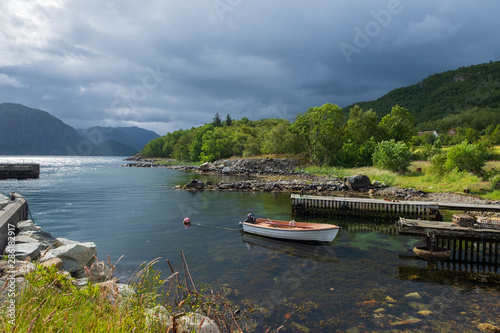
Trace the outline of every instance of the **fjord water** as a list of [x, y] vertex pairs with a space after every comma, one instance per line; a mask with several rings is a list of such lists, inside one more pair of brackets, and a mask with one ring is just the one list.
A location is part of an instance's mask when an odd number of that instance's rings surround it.
[[[358, 331], [383, 331], [391, 328], [430, 331], [477, 331], [477, 324], [486, 322], [500, 324], [500, 289], [498, 285], [470, 279], [476, 272], [458, 272], [433, 266], [415, 258], [411, 250], [417, 244], [424, 243], [421, 238], [397, 235], [393, 224], [385, 222], [308, 219], [313, 222], [329, 222], [339, 224], [341, 228], [336, 240], [326, 245], [297, 244], [241, 234], [236, 223], [252, 211], [259, 217], [291, 220], [289, 194], [215, 191], [193, 192], [173, 189], [174, 185], [183, 184], [194, 178], [213, 181], [232, 180], [221, 176], [203, 176], [193, 173], [162, 168], [126, 168], [121, 158], [112, 157], [0, 157], [0, 162], [34, 162], [42, 164], [40, 178], [33, 180], [0, 180], [0, 193], [18, 192], [27, 199], [35, 222], [53, 235], [83, 242], [96, 242], [99, 260], [106, 260], [108, 254], [113, 262], [120, 258], [115, 275], [125, 281], [143, 263], [159, 257], [164, 258], [155, 266], [168, 275], [167, 258], [180, 270], [180, 250], [184, 251], [193, 279], [213, 285], [226, 284], [240, 292], [236, 300], [247, 299], [266, 310], [266, 315], [256, 314], [255, 318], [261, 325], [278, 327], [286, 322], [286, 331], [294, 332], [309, 328], [311, 332]], [[195, 224], [186, 228], [181, 221], [188, 216]], [[421, 319], [418, 323], [411, 325], [414, 318]]]

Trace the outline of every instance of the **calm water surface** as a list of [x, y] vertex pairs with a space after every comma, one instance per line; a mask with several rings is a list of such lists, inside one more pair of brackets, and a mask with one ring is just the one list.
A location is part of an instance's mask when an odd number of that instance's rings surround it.
[[[165, 258], [169, 260], [180, 270], [180, 249], [184, 251], [194, 279], [211, 284], [226, 283], [239, 292], [238, 300], [247, 299], [267, 310], [265, 316], [257, 315], [260, 331], [269, 326], [276, 328], [285, 324], [284, 332], [354, 332], [399, 330], [435, 332], [479, 332], [478, 325], [482, 323], [500, 324], [500, 289], [498, 283], [498, 267], [470, 268], [467, 272], [440, 266], [430, 266], [424, 261], [416, 259], [411, 250], [416, 244], [424, 244], [421, 238], [397, 235], [392, 224], [369, 221], [348, 221], [325, 219], [308, 219], [314, 222], [331, 222], [342, 226], [338, 235], [330, 245], [297, 244], [240, 234], [236, 223], [253, 211], [258, 217], [291, 220], [288, 194], [207, 191], [197, 192], [174, 190], [173, 186], [186, 183], [193, 178], [216, 181], [225, 179], [160, 168], [124, 168], [122, 158], [110, 157], [0, 157], [0, 162], [36, 162], [41, 164], [41, 178], [34, 180], [0, 180], [0, 193], [18, 192], [27, 198], [36, 223], [55, 236], [82, 241], [94, 241], [97, 245], [99, 258], [105, 261], [108, 254], [113, 262], [122, 257], [115, 273], [125, 281], [141, 263], [163, 257], [157, 267], [165, 273], [169, 271]], [[196, 223], [187, 229], [181, 222], [187, 215]], [[421, 298], [411, 298], [409, 294], [417, 292]], [[409, 324], [414, 318], [421, 319], [419, 323]]]

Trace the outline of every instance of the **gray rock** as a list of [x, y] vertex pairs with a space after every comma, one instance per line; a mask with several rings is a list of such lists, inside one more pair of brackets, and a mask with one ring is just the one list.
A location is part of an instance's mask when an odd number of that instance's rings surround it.
[[368, 188], [371, 184], [371, 182], [368, 176], [364, 175], [354, 175], [356, 176], [352, 176], [346, 177], [344, 179], [344, 184], [351, 190], [355, 190], [364, 189]]
[[121, 296], [125, 297], [129, 297], [134, 295], [136, 294], [135, 290], [131, 286], [127, 284], [117, 283], [118, 292]]
[[20, 231], [38, 231], [40, 228], [35, 225], [31, 220], [24, 220], [26, 221], [22, 221], [18, 222], [17, 227]]
[[100, 262], [96, 262], [92, 263], [89, 269], [89, 280], [92, 282], [103, 282], [111, 279], [112, 277], [112, 270], [105, 262], [101, 261]]
[[88, 279], [89, 278], [83, 277], [85, 278], [81, 278], [72, 280], [73, 285], [79, 288], [82, 288], [87, 286], [89, 282]]
[[29, 261], [24, 261], [16, 260], [13, 266], [12, 262], [1, 260], [0, 263], [0, 275], [5, 275], [17, 277], [21, 277], [30, 273], [36, 269], [36, 265]]
[[40, 254], [40, 252], [42, 248], [42, 244], [39, 242], [33, 242], [29, 243], [20, 243], [15, 245], [16, 251], [15, 255], [16, 259], [20, 260], [24, 260], [28, 258], [28, 257], [32, 259], [33, 260], [37, 259]]
[[188, 189], [202, 189], [204, 186], [205, 185], [203, 181], [199, 179], [193, 179], [185, 185], [185, 188]]
[[58, 237], [55, 242], [54, 245], [56, 247], [60, 247], [66, 245], [75, 244], [79, 242], [72, 240], [71, 240], [64, 238]]
[[194, 331], [198, 333], [219, 333], [220, 331], [215, 322], [211, 319], [198, 313], [188, 313], [188, 314], [179, 318], [180, 331], [192, 332]]
[[206, 171], [207, 170], [211, 169], [211, 164], [208, 162], [206, 162], [202, 164], [197, 168], [200, 170]]
[[49, 250], [41, 259], [42, 262], [48, 260], [52, 258], [58, 258], [62, 260], [63, 264], [62, 269], [73, 273], [83, 269], [83, 267], [88, 266], [94, 261], [97, 251], [95, 243], [91, 242], [87, 242], [85, 243], [79, 243], [66, 245], [53, 249]]
[[56, 240], [56, 238], [54, 237], [49, 233], [43, 230], [38, 230], [34, 231], [22, 231], [17, 235], [20, 236], [27, 236], [35, 239], [39, 242], [41, 243], [41, 251], [42, 251], [55, 244]]
[[159, 305], [151, 309], [147, 309], [145, 313], [146, 317], [146, 322], [148, 326], [151, 326], [154, 322], [158, 322], [167, 329], [170, 325], [170, 318], [171, 316], [167, 309], [163, 306]]

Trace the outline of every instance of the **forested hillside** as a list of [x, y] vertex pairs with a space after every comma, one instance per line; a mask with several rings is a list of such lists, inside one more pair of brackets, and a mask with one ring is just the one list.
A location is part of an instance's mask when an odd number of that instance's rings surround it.
[[[355, 103], [364, 109], [372, 109], [380, 118], [388, 113], [394, 105], [399, 105], [404, 107], [413, 114], [417, 129], [424, 130], [446, 131], [458, 127], [470, 127], [480, 131], [484, 129], [489, 125], [500, 122], [500, 62], [492, 62], [484, 64], [476, 65], [432, 75], [412, 86], [396, 89], [374, 101], [361, 102]], [[343, 109], [347, 114], [354, 104]]]
[[[419, 84], [394, 90], [375, 101], [361, 103], [342, 109], [333, 104], [312, 107], [297, 116], [293, 122], [282, 119], [265, 119], [254, 121], [248, 119], [234, 120], [228, 115], [223, 122], [217, 113], [212, 122], [196, 128], [175, 131], [148, 143], [142, 153], [149, 157], [173, 158], [184, 161], [212, 161], [233, 156], [247, 157], [265, 154], [292, 154], [301, 156], [315, 164], [347, 167], [372, 165], [375, 150], [383, 142], [392, 141], [391, 148], [406, 149], [401, 144], [411, 147], [429, 145], [458, 144], [466, 140], [470, 143], [481, 141], [483, 145], [500, 144], [500, 61], [460, 69], [430, 76]], [[418, 130], [433, 132], [418, 136]]]
[[353, 108], [348, 117], [344, 116], [341, 108], [332, 104], [326, 104], [322, 106], [309, 108], [305, 113], [298, 115], [293, 123], [283, 119], [265, 119], [254, 121], [244, 118], [240, 120], [232, 120], [229, 115], [222, 122], [218, 114], [214, 118], [213, 122], [199, 127], [186, 130], [179, 130], [153, 140], [147, 144], [142, 152], [144, 156], [155, 157], [173, 158], [184, 161], [212, 161], [233, 156], [248, 157], [265, 154], [293, 154], [302, 156], [314, 163], [325, 165], [359, 166], [371, 164], [371, 158], [377, 143], [384, 140], [410, 141], [415, 132], [412, 115], [405, 109], [395, 105], [390, 114], [380, 120], [372, 110], [364, 111], [358, 107]]

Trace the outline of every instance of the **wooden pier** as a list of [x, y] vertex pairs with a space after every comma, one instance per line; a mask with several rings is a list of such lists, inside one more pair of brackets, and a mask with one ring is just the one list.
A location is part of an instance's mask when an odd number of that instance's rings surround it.
[[399, 217], [414, 218], [433, 220], [441, 218], [440, 211], [446, 210], [459, 211], [485, 211], [500, 212], [500, 205], [487, 205], [448, 203], [422, 201], [415, 201], [395, 200], [364, 198], [360, 198], [333, 196], [317, 196], [309, 195], [291, 194], [291, 203], [292, 213], [299, 215], [320, 215], [325, 214], [341, 216], [347, 216], [368, 217], [388, 219], [398, 219]]
[[409, 235], [425, 236], [429, 233], [433, 233], [437, 236], [458, 237], [465, 237], [473, 239], [491, 239], [500, 240], [500, 230], [485, 228], [474, 228], [457, 226], [449, 222], [442, 222], [410, 219], [400, 218], [397, 224], [399, 233]]
[[400, 218], [397, 224], [399, 234], [408, 235], [425, 236], [428, 234], [434, 234], [436, 241], [435, 246], [449, 249], [451, 252], [450, 260], [464, 265], [475, 264], [481, 264], [485, 265], [498, 264], [500, 241], [500, 230], [485, 228], [474, 228], [457, 226], [449, 222], [443, 222], [416, 220]]
[[388, 219], [396, 219], [402, 216], [407, 217], [431, 219], [435, 219], [439, 214], [440, 207], [437, 203], [420, 201], [407, 201], [361, 198], [322, 196], [316, 196], [292, 194], [291, 201], [292, 213], [299, 215], [315, 215], [326, 214], [342, 216], [370, 217]]
[[0, 179], [22, 179], [39, 178], [40, 170], [40, 164], [28, 164], [20, 163], [18, 164], [0, 164]]

